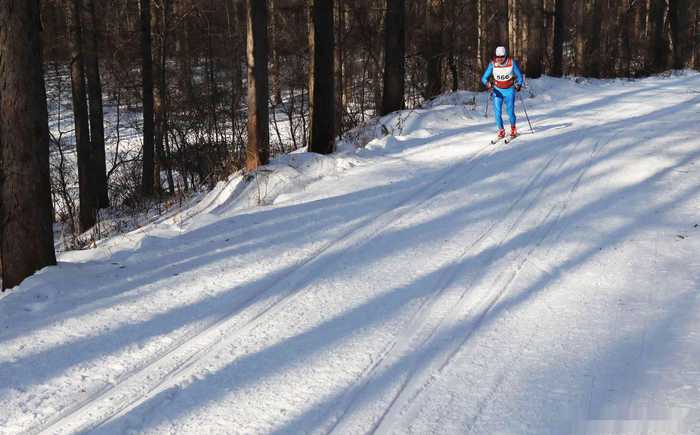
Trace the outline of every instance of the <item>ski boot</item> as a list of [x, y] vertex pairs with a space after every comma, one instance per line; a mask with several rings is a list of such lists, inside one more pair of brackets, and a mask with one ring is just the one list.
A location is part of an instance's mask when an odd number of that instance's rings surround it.
[[491, 140], [491, 144], [495, 144], [496, 143], [502, 139], [504, 139], [506, 135], [505, 133], [505, 129], [501, 128], [498, 132], [495, 138]]

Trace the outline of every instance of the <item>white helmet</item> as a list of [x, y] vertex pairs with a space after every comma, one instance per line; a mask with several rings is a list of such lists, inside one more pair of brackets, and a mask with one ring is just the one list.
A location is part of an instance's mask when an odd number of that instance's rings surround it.
[[499, 46], [496, 48], [495, 55], [498, 56], [506, 56], [506, 51], [505, 47], [501, 46]]

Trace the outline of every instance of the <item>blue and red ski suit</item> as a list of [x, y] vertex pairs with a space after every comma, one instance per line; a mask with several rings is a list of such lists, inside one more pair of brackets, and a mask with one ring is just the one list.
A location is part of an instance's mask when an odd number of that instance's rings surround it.
[[505, 99], [507, 112], [510, 122], [511, 127], [516, 125], [515, 105], [515, 85], [523, 86], [523, 76], [516, 62], [512, 58], [508, 58], [501, 64], [495, 64], [495, 61], [490, 62], [480, 81], [486, 86], [491, 76], [494, 81], [493, 94], [494, 110], [497, 126], [499, 130], [504, 128], [502, 116], [502, 108], [503, 102]]

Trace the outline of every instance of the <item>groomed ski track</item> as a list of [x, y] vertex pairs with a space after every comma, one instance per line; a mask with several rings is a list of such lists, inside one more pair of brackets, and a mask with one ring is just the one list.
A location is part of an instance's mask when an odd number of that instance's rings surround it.
[[278, 198], [274, 204], [227, 213], [225, 205], [187, 225], [179, 222], [158, 225], [142, 235], [64, 259], [59, 267], [46, 270], [0, 301], [0, 399], [9, 406], [0, 420], [0, 433], [583, 433], [700, 433], [700, 139], [700, 74], [692, 73], [630, 82], [543, 80], [527, 104], [537, 133], [529, 134], [521, 121], [519, 140], [491, 145], [492, 119], [465, 116], [461, 106], [442, 105], [418, 111], [403, 134], [368, 149], [354, 167]]

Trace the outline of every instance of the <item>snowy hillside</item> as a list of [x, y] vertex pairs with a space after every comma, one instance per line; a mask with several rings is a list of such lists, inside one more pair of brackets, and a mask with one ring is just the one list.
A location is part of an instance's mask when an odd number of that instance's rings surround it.
[[333, 157], [298, 152], [279, 158], [252, 177], [235, 176], [180, 213], [133, 232], [101, 242], [96, 249], [61, 254], [58, 266], [45, 269], [0, 298], [0, 433], [417, 433], [555, 433], [700, 433], [700, 73], [686, 73], [635, 81], [544, 79], [531, 81], [526, 105], [536, 132], [531, 135], [518, 100], [520, 137], [508, 144], [489, 145], [495, 131], [491, 115], [483, 117], [485, 94], [478, 94], [475, 108], [468, 92], [444, 96], [425, 108], [392, 115], [347, 140]]

